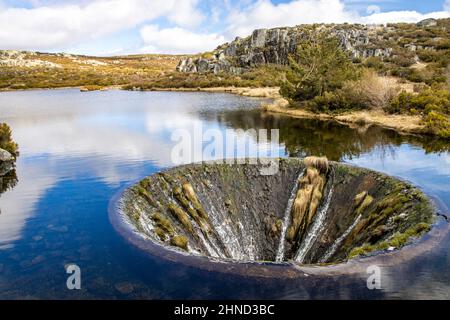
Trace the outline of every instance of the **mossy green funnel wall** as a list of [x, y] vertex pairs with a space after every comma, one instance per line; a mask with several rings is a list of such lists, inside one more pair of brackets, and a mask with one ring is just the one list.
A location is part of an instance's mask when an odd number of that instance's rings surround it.
[[429, 230], [435, 216], [434, 209], [427, 197], [419, 190], [407, 183], [380, 173], [318, 158], [296, 159], [279, 159], [279, 171], [273, 175], [261, 175], [259, 164], [236, 164], [232, 165], [212, 163], [186, 165], [147, 177], [124, 192], [118, 202], [123, 218], [146, 240], [185, 254], [210, 257], [218, 260], [257, 261], [293, 261], [300, 264], [335, 263], [382, 250], [396, 250]]

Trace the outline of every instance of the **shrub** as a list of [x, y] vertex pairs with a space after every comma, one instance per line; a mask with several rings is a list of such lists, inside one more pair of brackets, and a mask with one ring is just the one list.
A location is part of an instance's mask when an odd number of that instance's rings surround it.
[[358, 78], [358, 72], [347, 54], [341, 48], [336, 38], [329, 35], [322, 31], [315, 30], [310, 32], [307, 39], [298, 43], [296, 54], [289, 56], [289, 67], [286, 76], [286, 81], [282, 84], [280, 92], [284, 97], [292, 101], [306, 101], [341, 88], [346, 81]]
[[426, 130], [430, 133], [432, 133], [444, 138], [450, 138], [450, 117], [436, 111], [430, 111], [424, 118], [422, 122], [424, 123]]
[[12, 132], [9, 126], [5, 123], [0, 123], [0, 148], [5, 150], [15, 157], [19, 155], [18, 149], [18, 145], [12, 139]]
[[424, 124], [427, 132], [432, 133], [444, 138], [450, 138], [450, 92], [444, 88], [432, 88], [421, 91], [417, 94], [412, 93], [402, 92], [396, 97], [393, 100], [385, 110], [390, 113], [400, 113], [419, 114], [423, 115], [422, 123]]
[[357, 94], [361, 95], [361, 98], [364, 102], [364, 108], [375, 109], [384, 109], [391, 101], [396, 95], [398, 90], [391, 80], [385, 77], [378, 76], [375, 72], [369, 70], [365, 70], [363, 74], [362, 78], [354, 83], [354, 90]]
[[308, 104], [314, 109], [325, 112], [330, 111], [334, 111], [370, 109], [383, 109], [390, 104], [391, 100], [395, 97], [397, 90], [388, 78], [378, 76], [374, 71], [366, 70], [362, 72], [361, 80], [353, 81], [349, 81], [345, 82], [342, 88], [334, 91], [335, 92], [326, 92], [322, 95], [316, 97]]
[[379, 57], [368, 57], [364, 62], [364, 66], [367, 66], [365, 67], [370, 68], [379, 71], [383, 70], [384, 66], [384, 64], [381, 58]]

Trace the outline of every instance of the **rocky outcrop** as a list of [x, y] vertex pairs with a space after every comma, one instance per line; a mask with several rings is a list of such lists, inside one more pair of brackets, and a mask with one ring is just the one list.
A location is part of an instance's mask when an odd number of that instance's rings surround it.
[[[205, 58], [201, 57], [196, 59], [190, 57], [182, 59], [177, 66], [177, 70], [181, 72], [200, 72], [198, 73], [211, 72], [218, 73], [223, 72], [238, 73], [247, 68], [267, 64], [271, 64], [284, 65], [288, 63], [288, 56], [296, 51], [298, 42], [307, 37], [311, 29], [311, 26], [304, 25], [302, 26], [255, 30], [252, 35], [246, 38], [237, 38], [232, 42], [220, 46], [213, 53], [211, 58]], [[323, 25], [317, 28], [326, 30], [338, 38], [342, 48], [349, 52], [352, 58], [381, 57], [379, 58], [391, 57], [393, 49], [382, 45], [376, 46], [382, 38], [381, 33], [388, 31], [390, 27], [379, 25], [371, 25], [367, 26], [359, 25], [348, 25]]]
[[49, 68], [61, 68], [62, 66], [58, 64], [48, 61], [42, 60], [38, 58], [38, 54], [35, 52], [27, 51], [5, 50], [0, 50], [0, 66], [17, 67], [36, 68], [34, 67]]
[[435, 216], [433, 207], [421, 191], [407, 183], [373, 171], [330, 162], [322, 158], [311, 157], [304, 159], [279, 159], [279, 172], [273, 175], [260, 175], [260, 165], [247, 163], [236, 165], [208, 163], [183, 166], [150, 176], [124, 192], [119, 202], [119, 207], [123, 217], [143, 238], [176, 251], [188, 252], [192, 255], [208, 256], [217, 259], [229, 259], [243, 261], [295, 261], [301, 264], [338, 262], [374, 252], [399, 248], [428, 230]]
[[436, 19], [432, 18], [428, 18], [428, 19], [423, 20], [417, 23], [417, 26], [422, 27], [432, 27], [437, 26], [438, 23]]
[[2, 176], [4, 175], [13, 169], [15, 160], [13, 156], [7, 151], [0, 148], [0, 176]]

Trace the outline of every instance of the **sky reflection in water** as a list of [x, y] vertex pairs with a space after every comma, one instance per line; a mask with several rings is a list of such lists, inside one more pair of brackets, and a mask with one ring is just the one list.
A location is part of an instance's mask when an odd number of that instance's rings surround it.
[[[406, 277], [399, 277], [391, 292], [367, 292], [364, 286], [348, 279], [336, 279], [334, 284], [328, 284], [318, 288], [314, 285], [290, 283], [234, 278], [216, 274], [210, 274], [158, 260], [135, 249], [118, 236], [108, 221], [107, 208], [109, 200], [122, 187], [149, 174], [172, 165], [170, 153], [175, 143], [170, 138], [174, 129], [192, 130], [194, 123], [201, 123], [204, 129], [268, 129], [279, 128], [281, 156], [327, 155], [329, 159], [349, 162], [381, 171], [409, 180], [440, 199], [443, 205], [450, 207], [450, 157], [447, 142], [403, 136], [377, 127], [352, 129], [335, 123], [293, 119], [263, 114], [256, 108], [262, 101], [227, 94], [113, 91], [83, 93], [73, 89], [0, 93], [0, 121], [9, 123], [13, 130], [14, 139], [19, 143], [21, 154], [17, 163], [17, 185], [0, 196], [0, 298], [34, 297], [45, 298], [270, 298], [316, 298], [327, 297], [340, 298], [379, 297], [384, 294], [403, 297], [414, 297], [414, 290], [405, 290]], [[423, 289], [423, 281], [415, 285], [425, 297], [449, 297], [450, 279], [444, 272], [450, 268], [449, 252], [440, 252], [432, 259], [432, 266], [425, 270], [422, 263], [413, 267], [427, 281], [436, 284]], [[79, 263], [83, 276], [83, 289], [77, 292], [65, 290], [65, 263]], [[130, 292], [124, 289], [129, 285], [134, 289]], [[243, 290], [234, 290], [237, 285]]]

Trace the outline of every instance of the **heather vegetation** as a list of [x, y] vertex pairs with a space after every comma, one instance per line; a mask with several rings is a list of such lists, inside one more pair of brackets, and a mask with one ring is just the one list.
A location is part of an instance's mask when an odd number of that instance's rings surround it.
[[[390, 114], [398, 114], [421, 115], [425, 132], [446, 138], [450, 138], [450, 44], [444, 39], [449, 39], [447, 28], [450, 20], [444, 20], [435, 28], [428, 28], [419, 32], [416, 26], [411, 24], [397, 25], [395, 36], [391, 35], [388, 39], [394, 38], [401, 42], [394, 46], [392, 57], [383, 60], [377, 56], [350, 62], [350, 57], [340, 46], [337, 40], [322, 32], [313, 32], [298, 45], [297, 53], [290, 56], [286, 78], [281, 87], [280, 93], [289, 100], [291, 107], [308, 109], [317, 112], [337, 113], [353, 110], [382, 110]], [[409, 44], [415, 40], [414, 49], [400, 50], [402, 41]]]
[[150, 82], [162, 77], [174, 70], [181, 56], [161, 55], [139, 55], [115, 57], [91, 57], [60, 54], [51, 54], [24, 52], [0, 52], [0, 89], [9, 90], [40, 88], [79, 87], [86, 87], [88, 91], [109, 86], [120, 86], [135, 82]]
[[278, 86], [284, 81], [285, 77], [286, 67], [282, 66], [269, 65], [265, 66], [260, 66], [246, 71], [241, 74], [231, 74], [223, 72], [218, 74], [208, 73], [194, 73], [168, 72], [165, 76], [155, 77], [148, 81], [144, 79], [140, 79], [123, 86], [124, 89], [131, 90], [153, 90], [171, 88], [195, 89], [200, 88], [227, 87], [251, 87], [255, 88], [260, 87], [271, 87]]
[[18, 151], [18, 147], [17, 143], [13, 141], [11, 128], [5, 123], [0, 123], [0, 149], [2, 149], [8, 151], [13, 157], [17, 157], [19, 153]]
[[[153, 90], [173, 88], [196, 90], [200, 88], [227, 87], [281, 87], [280, 93], [289, 101], [292, 107], [333, 114], [356, 110], [375, 110], [389, 114], [420, 115], [425, 132], [448, 138], [450, 130], [449, 105], [450, 73], [450, 19], [441, 19], [432, 24], [410, 24], [402, 23], [364, 29], [366, 38], [363, 43], [355, 44], [351, 50], [343, 50], [342, 39], [338, 40], [330, 30], [359, 32], [363, 27], [359, 25], [321, 25], [301, 26], [302, 39], [298, 42], [296, 52], [279, 64], [270, 63], [270, 57], [278, 57], [271, 48], [253, 48], [254, 55], [247, 52], [249, 56], [267, 57], [265, 63], [251, 64], [245, 67], [236, 65], [238, 71], [196, 72], [177, 72], [176, 67], [182, 56], [158, 55], [143, 55], [108, 57], [94, 57], [43, 53], [0, 51], [0, 90], [39, 88], [80, 87], [82, 91], [100, 90], [105, 87], [115, 86], [130, 90]], [[214, 51], [196, 55], [191, 58], [212, 59], [212, 65], [221, 61], [217, 57], [220, 47]], [[254, 34], [236, 47], [236, 53], [251, 49], [242, 47], [242, 43], [252, 43]], [[234, 58], [230, 56], [228, 62], [233, 66]]]

